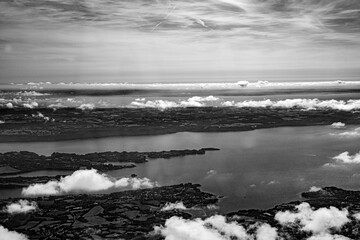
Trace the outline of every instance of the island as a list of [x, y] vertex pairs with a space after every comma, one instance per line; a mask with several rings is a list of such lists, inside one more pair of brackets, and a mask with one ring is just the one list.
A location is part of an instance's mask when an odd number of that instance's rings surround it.
[[91, 169], [93, 168], [103, 172], [126, 168], [132, 168], [136, 166], [135, 164], [144, 163], [151, 159], [165, 158], [166, 159], [191, 155], [202, 155], [209, 151], [218, 151], [218, 148], [202, 148], [200, 149], [170, 150], [168, 151], [140, 152], [130, 152], [124, 151], [120, 152], [116, 151], [98, 152], [84, 154], [66, 153], [61, 153], [55, 152], [48, 156], [38, 154], [33, 152], [25, 151], [0, 153], [0, 167], [4, 170], [0, 171], [0, 176], [18, 174], [28, 172], [43, 170], [74, 171], [81, 169]]
[[[182, 132], [211, 132], [244, 131], [265, 128], [288, 126], [304, 126], [329, 125], [335, 122], [342, 122], [346, 124], [360, 124], [360, 111], [345, 111], [330, 109], [305, 110], [301, 108], [284, 108], [258, 107], [254, 108], [220, 107], [203, 107], [197, 108], [190, 107], [186, 108], [171, 108], [167, 109], [145, 108], [106, 108], [87, 110], [72, 108], [51, 109], [47, 108], [27, 109], [18, 108], [10, 109], [2, 109], [2, 119], [4, 123], [0, 125], [0, 142], [52, 141], [97, 138], [115, 136], [134, 136], [155, 135]], [[35, 117], [39, 112], [48, 119]]]

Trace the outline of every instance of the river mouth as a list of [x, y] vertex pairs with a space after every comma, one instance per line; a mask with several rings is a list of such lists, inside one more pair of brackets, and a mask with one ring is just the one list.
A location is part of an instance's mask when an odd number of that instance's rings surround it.
[[[157, 151], [177, 149], [197, 149], [203, 147], [217, 147], [220, 151], [209, 152], [205, 155], [186, 156], [169, 159], [155, 159], [132, 168], [110, 171], [106, 173], [109, 175], [118, 178], [135, 174], [139, 177], [146, 177], [163, 185], [168, 185], [189, 182], [202, 184], [202, 191], [207, 191], [224, 197], [220, 202], [220, 212], [224, 213], [241, 209], [258, 208], [265, 209], [284, 202], [300, 199], [300, 193], [306, 191], [313, 186], [335, 186], [348, 189], [359, 189], [358, 174], [360, 167], [343, 164], [337, 164], [333, 157], [347, 151], [351, 154], [358, 152], [357, 136], [344, 137], [341, 133], [350, 132], [360, 126], [349, 125], [344, 129], [335, 129], [328, 126], [294, 127], [284, 127], [241, 132], [209, 133], [191, 133], [187, 132], [154, 136], [134, 137], [118, 137], [82, 140], [53, 142], [9, 143], [0, 144], [0, 151], [34, 151], [39, 154], [48, 155], [55, 151], [59, 152], [82, 153], [108, 151]], [[70, 175], [69, 171], [38, 171], [22, 174], [21, 176], [39, 176]], [[13, 197], [21, 197], [20, 189], [0, 191], [2, 198]]]

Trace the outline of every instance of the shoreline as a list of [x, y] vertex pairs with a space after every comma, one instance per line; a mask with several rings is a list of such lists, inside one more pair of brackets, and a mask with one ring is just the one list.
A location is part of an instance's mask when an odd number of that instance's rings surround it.
[[[12, 143], [16, 142], [20, 143], [43, 142], [58, 142], [67, 141], [86, 140], [107, 138], [122, 137], [133, 137], [152, 136], [156, 136], [186, 132], [195, 133], [215, 133], [238, 132], [243, 132], [256, 130], [276, 128], [291, 127], [295, 127], [330, 126], [332, 122], [314, 123], [308, 122], [291, 124], [271, 125], [252, 126], [248, 126], [223, 128], [218, 128], [195, 130], [188, 129], [186, 130], [164, 129], [166, 128], [158, 129], [147, 129], [147, 131], [128, 129], [129, 130], [121, 129], [103, 129], [83, 132], [79, 131], [75, 133], [60, 134], [55, 136], [53, 135], [38, 136], [34, 135], [12, 136], [0, 136], [0, 143]], [[360, 121], [357, 123], [348, 123], [345, 125], [359, 125]]]
[[[16, 109], [4, 111], [2, 116], [4, 123], [0, 125], [0, 143], [15, 142], [26, 142], [59, 141], [128, 136], [144, 136], [170, 134], [180, 132], [237, 132], [268, 128], [284, 127], [330, 125], [335, 122], [342, 122], [346, 124], [360, 124], [360, 111], [320, 110], [311, 110], [305, 111], [299, 108], [287, 109], [257, 108], [207, 107], [201, 108], [178, 108], [162, 110], [156, 109], [96, 109], [90, 110], [70, 109], [59, 109], [55, 111], [51, 109], [30, 109], [22, 110]], [[48, 121], [34, 116], [40, 112], [52, 121]]]

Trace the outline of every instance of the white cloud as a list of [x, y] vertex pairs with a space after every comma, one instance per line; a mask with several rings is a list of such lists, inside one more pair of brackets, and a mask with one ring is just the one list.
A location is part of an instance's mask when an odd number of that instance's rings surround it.
[[37, 118], [41, 118], [45, 120], [46, 122], [50, 120], [50, 118], [46, 116], [45, 116], [40, 112], [36, 113], [38, 114], [32, 114], [32, 117]]
[[15, 231], [10, 231], [2, 226], [1, 224], [0, 226], [0, 239], [3, 240], [28, 240], [27, 236], [23, 234], [19, 233], [18, 233]]
[[315, 236], [324, 234], [329, 232], [330, 228], [340, 229], [343, 225], [350, 221], [348, 217], [348, 210], [344, 209], [340, 210], [334, 207], [326, 208], [321, 208], [314, 211], [308, 203], [304, 202], [296, 206], [296, 212], [287, 211], [283, 212], [279, 212], [275, 215], [275, 219], [282, 225], [296, 224], [299, 223], [304, 231], [312, 232]]
[[312, 186], [309, 190], [309, 192], [317, 192], [322, 190], [322, 188], [314, 186]]
[[38, 103], [36, 102], [28, 102], [30, 103], [25, 103], [22, 105], [26, 108], [28, 108], [32, 109], [38, 107]]
[[31, 202], [30, 202], [27, 200], [20, 200], [17, 202], [8, 204], [5, 208], [4, 206], [4, 212], [11, 213], [9, 214], [25, 213], [35, 211], [39, 208], [38, 207], [37, 203], [33, 201]]
[[262, 107], [285, 108], [300, 108], [309, 110], [316, 109], [329, 109], [347, 111], [357, 110], [360, 109], [360, 100], [350, 100], [346, 101], [338, 100], [330, 100], [308, 99], [288, 99], [276, 101], [272, 101], [269, 99], [265, 100], [257, 101], [252, 100], [240, 102], [228, 101], [222, 103], [223, 106], [246, 107]]
[[248, 107], [252, 108], [261, 107], [265, 108], [266, 107], [270, 107], [274, 104], [271, 100], [267, 99], [268, 100], [259, 101], [255, 101], [249, 100], [251, 101], [245, 101], [236, 103], [233, 101], [227, 101], [221, 104], [224, 106], [231, 107], [229, 106], [242, 107]]
[[332, 235], [328, 233], [324, 233], [320, 234], [317, 235], [313, 236], [312, 236], [306, 240], [351, 240], [351, 239], [344, 236], [335, 234], [336, 235]]
[[[247, 230], [242, 226], [235, 222], [228, 222], [224, 216], [216, 215], [203, 220], [201, 219], [188, 220], [175, 216], [165, 221], [165, 226], [155, 227], [155, 232], [164, 236], [166, 240], [223, 240], [236, 238], [239, 239], [254, 239], [253, 235], [248, 234]], [[255, 235], [258, 240], [275, 240], [277, 237], [277, 233], [276, 229], [267, 224], [259, 224], [257, 228]]]
[[152, 182], [150, 179], [146, 178], [128, 178], [124, 177], [126, 178], [122, 178], [116, 181], [114, 187], [117, 188], [130, 188], [134, 190], [136, 189], [145, 188], [152, 188], [160, 185], [156, 182]]
[[52, 104], [48, 105], [48, 108], [56, 109], [61, 108], [65, 108], [66, 106], [59, 102], [55, 104]]
[[6, 106], [8, 108], [14, 108], [13, 104], [11, 103], [7, 103]]
[[341, 128], [345, 127], [345, 123], [339, 122], [335, 122], [331, 124], [331, 127], [334, 128]]
[[1, 120], [0, 119], [0, 124], [4, 124], [6, 122]]
[[255, 83], [259, 86], [263, 86], [268, 85], [271, 83], [268, 81], [259, 81]]
[[68, 176], [62, 178], [58, 181], [50, 181], [44, 184], [33, 184], [25, 188], [23, 188], [22, 193], [24, 196], [45, 195], [57, 195], [70, 193], [89, 192], [94, 192], [111, 189], [111, 188], [118, 189], [128, 189], [151, 188], [159, 185], [157, 182], [152, 182], [146, 178], [123, 178], [116, 180], [112, 178], [105, 174], [100, 174], [94, 169], [89, 170], [79, 170]]
[[90, 103], [86, 104], [81, 104], [78, 108], [82, 110], [93, 110], [95, 107], [95, 105]]
[[204, 97], [195, 96], [188, 99], [188, 101], [204, 102], [212, 101], [216, 101], [220, 99], [216, 97], [215, 97], [211, 95], [210, 96]]
[[350, 164], [356, 164], [360, 163], [360, 152], [353, 155], [350, 155], [349, 152], [346, 151], [332, 158], [335, 160], [339, 163]]
[[164, 109], [169, 108], [178, 107], [180, 106], [176, 103], [172, 101], [165, 100], [161, 100], [147, 101], [145, 102], [141, 99], [140, 101], [136, 100], [130, 103], [129, 107], [147, 108], [155, 108]]
[[360, 221], [360, 213], [357, 213], [353, 214], [353, 216], [356, 220]]
[[181, 107], [204, 107], [205, 105], [204, 103], [189, 99], [185, 101], [181, 101], [180, 104]]
[[177, 202], [173, 203], [166, 203], [164, 207], [160, 210], [163, 211], [169, 211], [177, 209], [181, 210], [185, 210], [187, 209], [183, 203], [184, 202]]
[[145, 101], [145, 99], [140, 99], [138, 98], [134, 100], [136, 101], [131, 102], [129, 106], [131, 107], [146, 108], [156, 108], [163, 109], [181, 107], [202, 107], [206, 106], [205, 102], [210, 102], [217, 101], [220, 99], [219, 98], [212, 96], [202, 97], [198, 96], [194, 96], [185, 100], [181, 100], [177, 102], [173, 101], [165, 100], [156, 100], [150, 101], [152, 100]]
[[20, 91], [22, 92], [18, 92], [17, 95], [25, 96], [29, 97], [40, 96], [50, 95], [46, 93], [42, 93], [34, 91]]
[[357, 138], [355, 137], [360, 137], [360, 126], [359, 128], [355, 128], [354, 130], [342, 132], [340, 133], [330, 133], [330, 135], [342, 137], [352, 137], [350, 138], [354, 137]]
[[280, 182], [275, 180], [271, 180], [273, 181], [269, 181], [267, 184], [267, 185], [271, 185], [280, 184]]
[[180, 106], [183, 107], [204, 107], [205, 105], [204, 101], [205, 102], [207, 102], [216, 101], [220, 99], [218, 98], [213, 96], [203, 97], [195, 96], [180, 102]]
[[213, 176], [219, 173], [215, 170], [212, 169], [210, 170], [206, 173], [208, 177]]
[[256, 231], [256, 240], [264, 240], [277, 239], [278, 236], [277, 231], [276, 229], [272, 227], [268, 224], [262, 224]]

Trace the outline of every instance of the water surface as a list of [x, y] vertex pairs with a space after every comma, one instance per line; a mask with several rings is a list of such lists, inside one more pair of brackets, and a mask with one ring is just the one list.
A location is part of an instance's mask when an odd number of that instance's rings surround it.
[[[315, 127], [286, 127], [240, 132], [212, 133], [191, 133], [187, 132], [155, 136], [135, 137], [116, 137], [97, 139], [54, 142], [16, 143], [0, 143], [0, 151], [21, 150], [35, 151], [40, 154], [50, 154], [55, 151], [81, 153], [116, 150], [117, 151], [156, 151], [176, 149], [195, 149], [203, 147], [216, 147], [222, 150], [214, 152], [208, 152], [204, 155], [188, 156], [169, 159], [150, 160], [147, 164], [140, 164], [135, 168], [112, 171], [107, 173], [115, 177], [123, 177], [134, 173], [141, 177], [147, 177], [164, 185], [188, 182], [200, 183], [203, 190], [225, 196], [221, 203], [221, 211], [226, 212], [238, 209], [257, 208], [269, 208], [277, 204], [301, 198], [300, 193], [307, 190], [312, 186], [335, 186], [353, 189], [360, 189], [360, 167], [356, 165], [345, 165], [323, 166], [327, 163], [334, 163], [333, 157], [348, 150], [352, 155], [359, 151], [359, 137], [341, 137], [334, 134], [352, 130], [359, 126], [347, 126], [347, 129], [333, 129], [328, 126], [317, 126]], [[48, 172], [41, 171], [26, 174], [25, 176], [48, 175]], [[52, 171], [50, 175], [63, 174], [69, 174], [69, 172]], [[10, 196], [15, 196], [20, 193], [12, 190]], [[4, 198], [8, 193], [1, 190], [1, 194]]]

